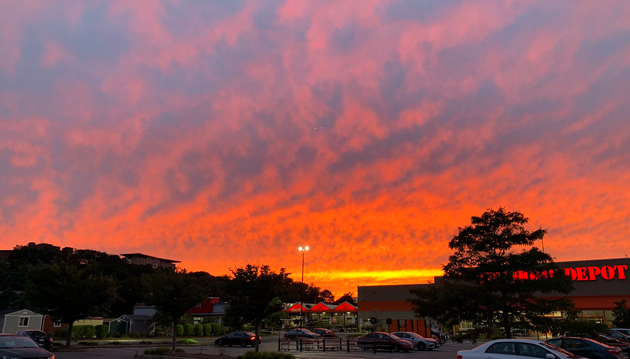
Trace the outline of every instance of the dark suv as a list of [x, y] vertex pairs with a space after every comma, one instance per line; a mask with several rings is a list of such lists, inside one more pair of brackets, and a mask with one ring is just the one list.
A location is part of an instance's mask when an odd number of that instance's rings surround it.
[[23, 331], [20, 331], [16, 334], [19, 335], [28, 336], [34, 341], [41, 347], [48, 350], [52, 347], [52, 338], [43, 331], [35, 330], [27, 330]]

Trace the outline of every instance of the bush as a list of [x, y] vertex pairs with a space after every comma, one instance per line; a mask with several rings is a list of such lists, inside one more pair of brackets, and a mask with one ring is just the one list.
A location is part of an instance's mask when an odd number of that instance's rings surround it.
[[221, 335], [224, 333], [224, 329], [223, 326], [217, 323], [211, 323], [212, 329], [212, 334], [216, 336]]
[[[95, 326], [91, 325], [80, 325], [78, 326], [74, 326], [72, 332], [72, 340], [91, 339], [95, 338], [96, 332]], [[67, 338], [69, 327], [63, 327], [54, 332], [54, 338]]]
[[194, 327], [194, 335], [197, 336], [202, 336], [204, 335], [203, 330], [203, 326], [200, 324], [195, 324]]
[[236, 359], [295, 359], [294, 355], [289, 353], [271, 352], [260, 352], [248, 351], [243, 355], [239, 355]]
[[198, 344], [198, 341], [193, 339], [180, 339], [182, 340], [177, 340], [177, 343], [180, 344]]
[[194, 326], [191, 324], [185, 324], [184, 327], [184, 335], [187, 336], [193, 336], [194, 332]]
[[212, 325], [208, 323], [204, 324], [203, 325], [203, 335], [206, 336], [211, 336], [213, 335], [212, 330]]
[[141, 337], [141, 335], [137, 333], [133, 332], [129, 332], [122, 335], [122, 338], [129, 338], [136, 339]]
[[110, 333], [111, 337], [116, 338], [120, 338], [121, 336], [120, 332], [118, 331], [114, 331]]
[[179, 336], [183, 336], [184, 334], [184, 326], [182, 324], [178, 324], [176, 328], [176, 335]]
[[107, 337], [109, 333], [109, 327], [106, 325], [98, 325], [95, 327], [96, 337], [98, 339], [102, 339]]
[[94, 325], [80, 325], [78, 326], [74, 326], [72, 332], [72, 337], [77, 340], [84, 339], [91, 339], [95, 337], [96, 335], [96, 330]]

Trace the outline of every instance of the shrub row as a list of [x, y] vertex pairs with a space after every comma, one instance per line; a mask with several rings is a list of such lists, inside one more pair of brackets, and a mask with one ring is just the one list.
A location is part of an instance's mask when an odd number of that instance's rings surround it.
[[194, 325], [190, 324], [184, 324], [186, 325], [178, 324], [176, 330], [177, 336], [189, 336], [187, 337], [196, 336], [216, 336], [224, 334], [224, 328], [220, 324], [214, 323], [207, 323], [205, 324], [198, 324]]
[[[96, 327], [92, 325], [81, 325], [77, 326], [74, 326], [72, 332], [72, 340], [91, 339], [96, 337]], [[54, 338], [67, 338], [69, 327], [63, 327], [54, 332]]]

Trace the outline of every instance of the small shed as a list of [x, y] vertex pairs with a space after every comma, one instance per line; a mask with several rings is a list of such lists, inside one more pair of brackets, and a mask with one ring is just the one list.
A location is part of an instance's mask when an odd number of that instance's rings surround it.
[[23, 309], [21, 310], [8, 310], [0, 311], [0, 332], [5, 333], [17, 333], [18, 331], [29, 330], [42, 330], [44, 318], [44, 315], [32, 311], [27, 309]]
[[123, 334], [131, 332], [139, 334], [148, 334], [153, 332], [154, 328], [154, 324], [151, 316], [147, 315], [135, 315], [123, 315], [110, 323], [110, 332], [116, 331], [121, 334]]

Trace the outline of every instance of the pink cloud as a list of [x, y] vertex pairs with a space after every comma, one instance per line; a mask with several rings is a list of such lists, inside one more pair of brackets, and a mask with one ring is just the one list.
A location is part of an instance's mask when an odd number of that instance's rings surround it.
[[550, 229], [544, 247], [562, 260], [615, 256], [626, 239], [629, 125], [626, 120], [629, 58], [627, 4], [575, 4], [518, 2], [438, 3], [429, 5], [408, 1], [368, 1], [357, 3], [287, 1], [274, 8], [254, 1], [213, 3], [115, 1], [68, 7], [56, 2], [32, 4], [10, 3], [12, 15], [0, 14], [0, 110], [0, 228], [5, 248], [30, 240], [118, 253], [136, 251], [181, 260], [186, 268], [220, 274], [249, 262], [284, 266], [295, 274], [301, 269], [297, 246], [308, 242], [314, 279], [343, 293], [357, 284], [392, 282], [392, 273], [403, 276], [402, 282], [425, 281], [449, 256], [448, 241], [471, 217], [491, 207], [519, 210], [532, 219], [531, 226]]

